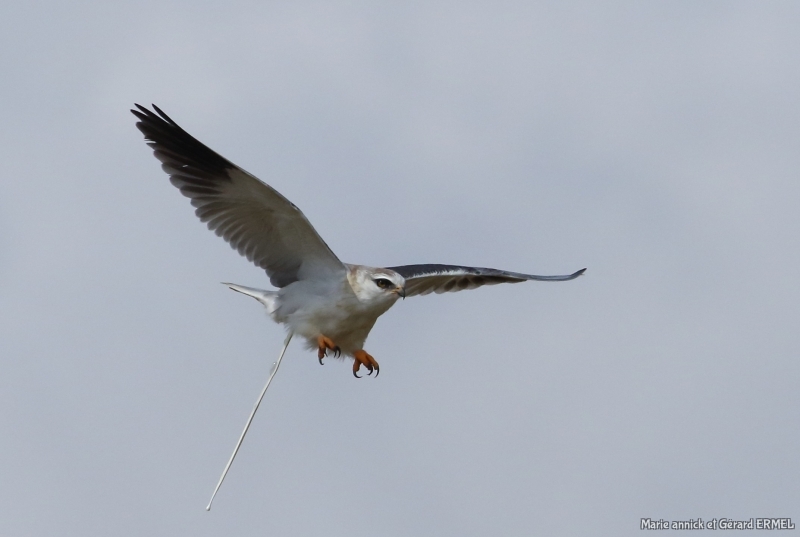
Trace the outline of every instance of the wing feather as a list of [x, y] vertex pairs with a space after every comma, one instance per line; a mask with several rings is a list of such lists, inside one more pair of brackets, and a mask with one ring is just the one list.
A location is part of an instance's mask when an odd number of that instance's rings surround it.
[[424, 295], [434, 292], [438, 294], [478, 288], [485, 285], [493, 285], [501, 283], [518, 283], [526, 281], [566, 281], [574, 279], [580, 276], [585, 272], [585, 268], [568, 275], [546, 276], [532, 275], [489, 268], [436, 264], [420, 264], [391, 267], [387, 268], [396, 272], [405, 278], [406, 282], [405, 291], [405, 296]]
[[232, 248], [266, 271], [273, 286], [283, 287], [297, 280], [338, 277], [344, 278], [347, 270], [298, 208], [273, 188], [213, 151], [186, 132], [157, 107], [153, 105], [154, 112], [137, 104], [138, 110], [130, 110], [139, 120], [136, 125], [142, 133], [173, 184], [182, 194], [190, 199], [196, 214], [209, 228], [228, 242]]

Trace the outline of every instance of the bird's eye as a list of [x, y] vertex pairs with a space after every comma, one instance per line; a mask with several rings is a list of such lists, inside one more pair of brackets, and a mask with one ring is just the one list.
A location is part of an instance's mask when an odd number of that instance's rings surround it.
[[379, 278], [374, 280], [376, 284], [376, 285], [382, 289], [387, 289], [393, 286], [392, 282], [390, 280], [383, 278]]

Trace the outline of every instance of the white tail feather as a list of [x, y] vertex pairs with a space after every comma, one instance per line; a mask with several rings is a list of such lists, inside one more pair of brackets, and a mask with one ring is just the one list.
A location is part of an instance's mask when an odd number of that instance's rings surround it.
[[277, 292], [253, 288], [236, 284], [223, 282], [223, 284], [233, 290], [251, 297], [255, 299], [264, 305], [268, 311], [269, 315], [273, 313], [276, 307]]

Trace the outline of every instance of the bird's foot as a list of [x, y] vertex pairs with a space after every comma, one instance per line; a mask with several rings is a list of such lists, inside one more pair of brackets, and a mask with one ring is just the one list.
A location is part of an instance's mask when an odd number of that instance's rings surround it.
[[318, 355], [319, 363], [323, 365], [322, 359], [327, 356], [327, 350], [329, 349], [333, 351], [333, 356], [336, 357], [340, 356], [341, 352], [340, 347], [334, 344], [331, 339], [323, 335], [319, 335], [317, 338], [318, 346]]
[[353, 354], [354, 359], [353, 370], [354, 377], [361, 378], [357, 373], [359, 370], [361, 365], [364, 365], [369, 372], [368, 375], [371, 375], [374, 370], [377, 378], [379, 371], [379, 364], [374, 358], [363, 350], [356, 350]]

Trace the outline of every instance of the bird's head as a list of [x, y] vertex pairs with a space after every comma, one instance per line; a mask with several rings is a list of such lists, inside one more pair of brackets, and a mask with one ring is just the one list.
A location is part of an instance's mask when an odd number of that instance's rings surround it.
[[392, 303], [399, 298], [405, 298], [405, 280], [401, 275], [394, 271], [387, 269], [354, 265], [350, 267], [348, 278], [356, 296], [363, 301], [374, 302], [388, 302]]

